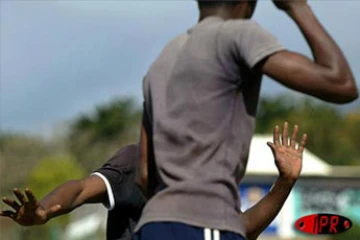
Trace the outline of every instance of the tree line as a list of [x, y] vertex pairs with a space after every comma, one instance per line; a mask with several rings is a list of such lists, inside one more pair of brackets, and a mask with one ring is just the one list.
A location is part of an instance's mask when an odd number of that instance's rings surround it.
[[[95, 106], [92, 111], [74, 117], [71, 121], [63, 135], [46, 141], [40, 137], [26, 135], [19, 133], [0, 133], [1, 160], [0, 171], [1, 178], [0, 189], [2, 195], [11, 196], [11, 188], [16, 187], [29, 187], [40, 197], [59, 184], [70, 179], [84, 177], [101, 166], [114, 152], [123, 146], [138, 141], [142, 110], [133, 98], [116, 98], [106, 103]], [[309, 133], [308, 149], [325, 161], [334, 165], [360, 165], [360, 108], [344, 113], [334, 106], [314, 101], [308, 98], [300, 99], [294, 99], [289, 96], [263, 97], [259, 103], [256, 124], [256, 133], [261, 134], [271, 133], [275, 124], [282, 124], [286, 119], [291, 125], [299, 124], [302, 132]], [[11, 239], [56, 239], [54, 235], [54, 226], [63, 229], [69, 221], [68, 217], [63, 217], [51, 221], [51, 224], [38, 228], [24, 229], [14, 225], [7, 233], [11, 235]], [[8, 226], [0, 223], [0, 230], [3, 234]]]

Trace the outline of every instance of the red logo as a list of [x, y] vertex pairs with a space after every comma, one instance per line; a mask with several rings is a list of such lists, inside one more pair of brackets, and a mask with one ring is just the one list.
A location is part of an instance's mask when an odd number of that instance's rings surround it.
[[335, 234], [343, 232], [348, 230], [351, 228], [352, 224], [351, 220], [343, 216], [332, 214], [313, 214], [302, 217], [296, 221], [295, 226], [299, 231], [309, 234]]

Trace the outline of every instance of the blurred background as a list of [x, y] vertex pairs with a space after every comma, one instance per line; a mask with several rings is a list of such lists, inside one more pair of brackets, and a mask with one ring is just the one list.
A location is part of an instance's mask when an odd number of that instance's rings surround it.
[[[30, 187], [39, 198], [64, 181], [85, 177], [98, 168], [117, 150], [123, 146], [137, 141], [141, 114], [142, 92], [142, 78], [153, 61], [170, 39], [194, 25], [197, 20], [197, 7], [195, 1], [2, 1], [0, 7], [0, 195], [12, 198], [11, 191], [14, 187], [22, 188]], [[268, 192], [277, 174], [270, 151], [265, 143], [270, 138], [273, 126], [287, 120], [292, 124], [299, 123], [301, 130], [309, 134], [308, 148], [304, 160], [303, 174], [279, 215], [264, 233], [260, 239], [314, 239], [294, 231], [292, 226], [297, 218], [312, 213], [324, 212], [341, 214], [353, 220], [353, 228], [345, 233], [317, 239], [332, 239], [351, 240], [360, 239], [360, 101], [344, 106], [331, 105], [290, 91], [268, 78], [263, 78], [262, 97], [258, 112], [256, 134], [252, 143], [247, 175], [239, 189], [241, 193], [243, 210], [250, 207]], [[69, 215], [52, 220], [44, 226], [31, 228], [19, 227], [7, 219], [0, 218], [0, 239], [21, 240], [47, 239], [52, 240], [78, 240], [105, 239], [106, 210], [100, 205], [80, 208]], [[355, 26], [360, 16], [360, 1], [309, 1], [318, 17], [342, 48], [349, 61], [359, 86], [360, 74], [360, 49], [359, 45], [360, 29]], [[286, 47], [310, 56], [310, 51], [296, 26], [268, 0], [259, 1], [254, 18], [263, 26], [277, 36]], [[1, 203], [1, 210], [6, 207]]]

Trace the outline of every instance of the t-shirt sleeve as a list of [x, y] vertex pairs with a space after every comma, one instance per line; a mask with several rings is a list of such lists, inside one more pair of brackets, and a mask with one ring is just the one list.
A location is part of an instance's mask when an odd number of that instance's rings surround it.
[[114, 195], [111, 184], [110, 183], [107, 177], [105, 177], [102, 173], [98, 172], [95, 172], [90, 175], [95, 176], [97, 176], [101, 178], [105, 185], [106, 186], [107, 196], [108, 197], [107, 202], [103, 203], [106, 208], [110, 211], [114, 209], [115, 205], [115, 200]]
[[135, 163], [138, 157], [139, 151], [138, 145], [132, 145], [127, 147], [120, 150], [112, 157], [99, 169], [94, 172], [93, 175], [96, 175], [103, 179], [104, 183], [105, 183], [108, 195], [108, 204], [104, 205], [110, 210], [117, 208], [124, 208], [133, 209], [135, 213], [141, 211], [146, 201], [141, 190], [135, 182]]
[[247, 20], [244, 22], [238, 21], [237, 24], [232, 24], [233, 31], [236, 35], [235, 40], [236, 41], [237, 55], [251, 68], [255, 67], [258, 63], [267, 57], [279, 51], [284, 50], [284, 48], [276, 37], [257, 23], [251, 20]]

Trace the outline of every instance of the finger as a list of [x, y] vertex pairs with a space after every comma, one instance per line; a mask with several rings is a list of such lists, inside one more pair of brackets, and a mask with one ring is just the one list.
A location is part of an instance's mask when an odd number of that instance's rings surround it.
[[284, 122], [284, 124], [282, 136], [282, 145], [287, 146], [285, 147], [289, 146], [288, 139], [288, 122]]
[[20, 202], [22, 204], [28, 203], [27, 202], [27, 201], [23, 193], [18, 189], [14, 189], [13, 191], [16, 196]]
[[267, 141], [267, 145], [272, 149], [276, 149], [274, 148], [276, 147], [274, 143], [268, 142]]
[[61, 205], [58, 204], [58, 205], [51, 206], [48, 210], [47, 213], [50, 214], [54, 214], [58, 212], [61, 208]]
[[269, 142], [267, 142], [267, 144], [270, 148], [275, 158], [276, 146], [274, 143]]
[[20, 205], [15, 201], [7, 198], [5, 196], [2, 200], [4, 203], [11, 207], [16, 211], [18, 211], [20, 209]]
[[298, 152], [303, 153], [303, 151], [304, 151], [307, 140], [307, 134], [303, 134], [303, 135], [298, 148]]
[[295, 149], [296, 147], [296, 140], [299, 128], [298, 125], [295, 125], [293, 129], [292, 135], [291, 137], [290, 144], [291, 148]]
[[0, 211], [0, 216], [7, 217], [14, 219], [15, 219], [16, 215], [14, 212], [10, 211]]
[[25, 191], [25, 193], [29, 201], [29, 202], [33, 203], [37, 203], [37, 199], [36, 198], [32, 192], [32, 191], [27, 188]]
[[279, 131], [279, 127], [277, 124], [274, 129], [273, 136], [273, 143], [276, 145], [280, 145]]

